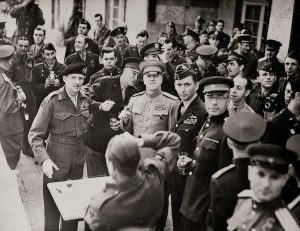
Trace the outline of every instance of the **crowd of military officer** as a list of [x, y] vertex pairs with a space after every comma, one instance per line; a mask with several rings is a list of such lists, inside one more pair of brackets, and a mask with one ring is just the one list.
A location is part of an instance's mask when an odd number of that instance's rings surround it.
[[[78, 35], [67, 40], [64, 65], [56, 60], [56, 47], [51, 43], [44, 44], [46, 32], [40, 25], [30, 30], [33, 41], [27, 31], [18, 30], [14, 48], [7, 39], [0, 39], [0, 85], [1, 89], [0, 140], [10, 167], [15, 170], [22, 150], [24, 154], [33, 155], [43, 170], [43, 187], [45, 222], [45, 230], [77, 230], [77, 221], [60, 221], [60, 214], [46, 185], [51, 182], [82, 178], [84, 163], [89, 177], [110, 175], [112, 179], [103, 192], [93, 198], [85, 213], [86, 230], [114, 230], [122, 228], [130, 228], [164, 230], [168, 213], [169, 194], [174, 231], [216, 230], [300, 230], [298, 221], [300, 206], [299, 156], [300, 110], [300, 80], [299, 75], [300, 49], [289, 52], [283, 63], [276, 57], [282, 44], [274, 39], [266, 40], [264, 56], [259, 60], [254, 49], [251, 31], [238, 25], [232, 40], [224, 31], [224, 20], [212, 21], [205, 27], [205, 20], [199, 15], [195, 20], [195, 28], [187, 27], [184, 33], [179, 35], [173, 22], [166, 23], [166, 31], [157, 42], [148, 43], [149, 35], [145, 29], [137, 34], [135, 45], [129, 44], [126, 34], [127, 26], [119, 26], [110, 31], [103, 23], [102, 14], [95, 14], [96, 27], [92, 38], [87, 37], [92, 25], [82, 18], [78, 26]], [[32, 1], [25, 1], [11, 10], [12, 16], [28, 5]], [[39, 11], [40, 20], [43, 14]]]

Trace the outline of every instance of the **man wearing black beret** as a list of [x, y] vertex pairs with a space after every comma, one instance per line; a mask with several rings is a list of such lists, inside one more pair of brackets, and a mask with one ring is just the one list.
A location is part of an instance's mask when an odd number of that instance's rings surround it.
[[[44, 99], [34, 120], [29, 133], [28, 139], [38, 163], [42, 165], [43, 174], [43, 185], [44, 219], [45, 223], [44, 230], [59, 230], [60, 213], [47, 187], [49, 182], [64, 181], [70, 179], [77, 179], [83, 177], [83, 168], [85, 161], [85, 156], [86, 148], [83, 142], [83, 134], [86, 130], [89, 113], [88, 107], [89, 101], [86, 96], [80, 93], [81, 87], [85, 79], [84, 70], [85, 66], [80, 63], [72, 63], [65, 68], [61, 73], [65, 86], [51, 93]], [[62, 218], [61, 226], [61, 230], [77, 230], [77, 221], [64, 221]], [[44, 145], [44, 139], [47, 133], [49, 134], [47, 141], [47, 149]]]

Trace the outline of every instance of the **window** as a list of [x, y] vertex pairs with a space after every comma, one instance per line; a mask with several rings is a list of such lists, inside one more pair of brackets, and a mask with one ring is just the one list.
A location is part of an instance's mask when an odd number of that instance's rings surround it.
[[252, 31], [253, 35], [253, 41], [257, 44], [257, 48], [259, 51], [261, 47], [264, 42], [267, 38], [268, 25], [269, 21], [269, 2], [265, 0], [257, 1], [252, 0], [254, 1], [245, 1], [243, 4], [241, 21], [244, 23], [246, 28]]
[[106, 3], [109, 4], [109, 26], [110, 28], [114, 28], [118, 26], [120, 22], [124, 22], [125, 20], [125, 14], [126, 0], [107, 0]]

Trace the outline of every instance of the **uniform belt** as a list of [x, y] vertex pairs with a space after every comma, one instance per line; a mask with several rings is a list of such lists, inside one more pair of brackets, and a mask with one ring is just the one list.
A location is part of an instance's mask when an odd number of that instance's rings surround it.
[[57, 143], [72, 144], [76, 144], [82, 140], [83, 140], [82, 136], [78, 137], [70, 138], [72, 137], [65, 137], [57, 135], [49, 134], [48, 141], [59, 142]]

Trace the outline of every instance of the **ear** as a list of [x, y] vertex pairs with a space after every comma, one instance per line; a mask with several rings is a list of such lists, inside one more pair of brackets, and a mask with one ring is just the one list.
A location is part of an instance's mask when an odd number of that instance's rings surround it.
[[245, 64], [241, 64], [239, 68], [241, 72], [243, 70], [245, 66], [243, 65]]
[[199, 88], [199, 83], [198, 80], [195, 84], [195, 88], [197, 92]]
[[232, 149], [232, 145], [233, 147], [232, 142], [229, 137], [228, 139], [227, 137], [227, 144], [230, 149]]
[[87, 42], [85, 45], [86, 50], [88, 48], [89, 44]]
[[250, 89], [247, 89], [245, 93], [245, 97], [248, 97], [251, 91]]
[[63, 77], [63, 81], [66, 82], [67, 76], [64, 75]]
[[248, 179], [251, 183], [252, 176], [252, 172], [253, 170], [251, 165], [249, 165], [248, 168]]

